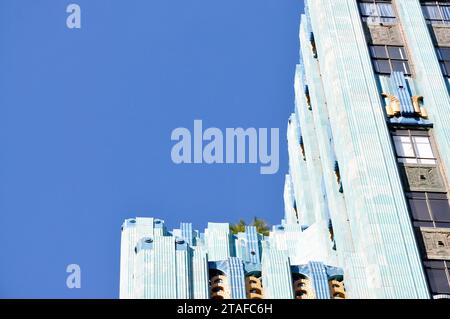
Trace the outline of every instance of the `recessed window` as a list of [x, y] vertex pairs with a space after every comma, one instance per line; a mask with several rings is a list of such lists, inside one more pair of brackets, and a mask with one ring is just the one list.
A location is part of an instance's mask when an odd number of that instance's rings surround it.
[[362, 20], [368, 23], [396, 23], [396, 18], [395, 13], [391, 1], [383, 0], [359, 0], [359, 6]]
[[447, 194], [443, 193], [419, 192], [406, 193], [412, 216], [414, 221], [425, 222], [429, 222], [426, 224], [417, 225], [417, 226], [430, 227], [450, 227], [450, 207]]
[[370, 47], [372, 56], [373, 57], [384, 59], [388, 59], [389, 57], [388, 52], [387, 54], [386, 47], [384, 46], [377, 46], [375, 45]]
[[393, 132], [393, 140], [397, 156], [398, 163], [409, 164], [416, 164], [437, 165], [437, 159], [432, 148], [431, 141], [427, 133], [423, 131], [407, 130], [400, 130]]
[[429, 193], [428, 196], [429, 206], [435, 221], [443, 223], [450, 223], [450, 208], [447, 196], [446, 194], [439, 194]]
[[407, 196], [412, 216], [415, 221], [426, 221], [430, 222], [432, 221], [432, 217], [429, 211], [425, 194], [423, 193], [409, 193]]
[[450, 1], [421, 1], [422, 5], [422, 10], [424, 17], [428, 23], [433, 24], [450, 24]]
[[450, 263], [447, 261], [425, 261], [424, 264], [426, 271], [430, 288], [432, 294], [450, 294]]
[[374, 66], [377, 73], [384, 74], [390, 74], [392, 71], [391, 65], [388, 60], [374, 60]]
[[387, 47], [389, 54], [389, 58], [393, 59], [406, 60], [407, 60], [406, 54], [404, 49], [403, 47], [389, 46]]
[[440, 59], [447, 61], [450, 61], [450, 48], [446, 47], [440, 47], [439, 50], [439, 55]]
[[450, 47], [436, 47], [438, 59], [441, 67], [442, 72], [445, 76], [450, 77]]
[[372, 45], [370, 45], [369, 48], [371, 56], [374, 66], [376, 72], [380, 74], [388, 75], [395, 71], [403, 72], [406, 75], [411, 75], [411, 72], [405, 48], [401, 46]]

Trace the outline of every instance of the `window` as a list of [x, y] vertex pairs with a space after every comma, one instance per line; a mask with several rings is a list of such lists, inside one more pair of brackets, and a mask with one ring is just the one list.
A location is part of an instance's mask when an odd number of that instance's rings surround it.
[[[428, 130], [421, 130], [395, 129], [391, 131], [398, 162], [403, 165], [408, 164], [432, 167], [436, 168], [438, 164], [436, 153], [433, 148]], [[422, 192], [413, 191], [406, 194], [411, 214], [416, 227], [441, 227], [450, 228], [450, 208], [448, 196], [444, 193], [426, 191]], [[417, 178], [427, 178], [419, 174]], [[414, 180], [414, 176], [411, 180]]]
[[408, 164], [418, 164], [435, 165], [438, 163], [432, 147], [430, 138], [427, 131], [413, 130], [397, 130], [392, 132], [394, 145], [399, 163]]
[[[432, 193], [427, 193], [428, 201], [429, 205], [434, 221], [440, 223], [450, 223], [450, 209], [449, 203], [446, 194]], [[450, 224], [449, 225], [446, 227], [450, 227]]]
[[450, 47], [437, 47], [437, 54], [439, 62], [441, 66], [442, 71], [444, 75], [445, 76], [450, 77]]
[[450, 263], [445, 261], [426, 261], [424, 264], [432, 294], [450, 294]]
[[369, 23], [392, 23], [396, 22], [396, 19], [393, 7], [391, 1], [381, 0], [359, 0], [359, 6], [361, 14], [362, 20]]
[[423, 14], [427, 22], [431, 24], [450, 24], [450, 1], [446, 0], [447, 1], [422, 1], [422, 8]]
[[411, 71], [409, 66], [408, 59], [405, 48], [400, 46], [373, 45], [370, 45], [369, 48], [375, 70], [377, 73], [386, 75], [390, 74], [394, 71], [400, 71], [407, 75], [411, 75]]
[[428, 227], [432, 227], [434, 226], [432, 222], [432, 217], [429, 211], [428, 207], [425, 193], [407, 193], [407, 197], [410, 208], [411, 213], [415, 221], [428, 222], [430, 223], [426, 224], [423, 223], [418, 226]]
[[447, 194], [443, 193], [419, 192], [411, 192], [406, 194], [412, 216], [416, 227], [441, 227], [450, 228], [450, 207]]

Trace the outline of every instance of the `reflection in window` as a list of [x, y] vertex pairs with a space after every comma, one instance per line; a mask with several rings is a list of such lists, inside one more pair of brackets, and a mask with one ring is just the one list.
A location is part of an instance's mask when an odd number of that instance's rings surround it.
[[394, 71], [402, 72], [406, 75], [411, 75], [411, 71], [409, 66], [408, 59], [406, 52], [404, 47], [398, 46], [372, 45], [370, 45], [369, 48], [375, 70], [377, 73], [386, 75], [390, 74]]
[[395, 23], [396, 19], [393, 7], [391, 1], [381, 0], [359, 0], [359, 6], [360, 10], [363, 21], [370, 23]]
[[432, 294], [450, 294], [450, 280], [449, 282], [450, 275], [449, 271], [450, 263], [443, 261], [428, 261], [424, 263], [425, 265], [426, 271], [430, 287]]
[[420, 131], [406, 130], [401, 131], [396, 131], [393, 135], [393, 140], [395, 148], [397, 155], [398, 162], [406, 164], [417, 164], [436, 165], [437, 161], [436, 157], [432, 148], [430, 139], [428, 135], [423, 135], [427, 132]]
[[[421, 221], [432, 222], [432, 216], [431, 215], [429, 211], [427, 203], [425, 194], [423, 193], [408, 193], [407, 196], [411, 212], [414, 219], [414, 220]], [[430, 224], [425, 225], [429, 227], [433, 227], [432, 223]]]
[[[432, 212], [433, 217], [436, 222], [443, 223], [450, 223], [450, 208], [448, 200], [446, 194], [437, 194], [429, 193], [428, 196], [429, 205]], [[450, 224], [447, 226], [450, 227]]]
[[450, 24], [450, 1], [422, 1], [422, 8], [423, 14], [427, 22], [433, 24]]
[[412, 216], [414, 221], [418, 221], [422, 223], [416, 226], [427, 227], [450, 227], [450, 207], [447, 194], [443, 193], [421, 192], [412, 192], [406, 193]]

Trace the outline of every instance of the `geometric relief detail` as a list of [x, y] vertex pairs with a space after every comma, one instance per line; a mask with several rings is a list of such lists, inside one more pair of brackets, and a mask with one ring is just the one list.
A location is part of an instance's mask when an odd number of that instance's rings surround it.
[[437, 228], [419, 227], [422, 234], [423, 240], [425, 246], [426, 254], [428, 259], [450, 260], [450, 228]]
[[440, 192], [445, 192], [445, 186], [438, 167], [426, 166], [422, 166], [407, 164], [399, 165], [404, 179], [407, 185], [408, 191], [417, 191]]
[[211, 297], [213, 299], [230, 299], [230, 293], [229, 289], [228, 278], [224, 275], [217, 275], [213, 277], [212, 277], [210, 281], [210, 285]]
[[371, 44], [376, 45], [390, 45], [403, 46], [403, 41], [398, 25], [383, 26], [377, 25], [368, 25], [366, 30], [366, 34], [370, 40]]
[[448, 26], [433, 26], [432, 29], [435, 40], [439, 46], [448, 47], [450, 46], [450, 34], [449, 30], [450, 30]]
[[300, 274], [300, 278], [293, 283], [295, 295], [295, 299], [315, 299], [315, 295], [313, 289], [311, 280], [305, 276], [301, 275]]
[[332, 299], [346, 299], [346, 294], [344, 284], [344, 282], [336, 279], [333, 279], [329, 281], [329, 284], [331, 296]]
[[246, 286], [247, 298], [250, 299], [263, 299], [263, 289], [261, 281], [261, 278], [260, 278], [253, 276], [249, 276], [247, 277], [246, 278]]

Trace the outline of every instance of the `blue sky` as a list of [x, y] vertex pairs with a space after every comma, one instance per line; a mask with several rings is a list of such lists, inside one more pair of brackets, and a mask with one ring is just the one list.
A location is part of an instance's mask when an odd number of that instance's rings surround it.
[[[164, 219], [171, 229], [183, 221], [192, 221], [196, 229], [203, 229], [208, 221], [237, 221], [241, 218], [249, 220], [255, 215], [277, 224], [283, 216], [283, 195], [284, 175], [288, 171], [286, 137], [287, 120], [294, 107], [293, 78], [298, 55], [298, 28], [302, 5], [300, 0], [0, 0], [0, 226], [0, 298], [118, 298], [119, 285], [120, 227], [123, 219], [136, 216], [154, 216]], [[173, 143], [170, 139], [172, 130], [178, 127], [192, 128], [194, 119], [201, 119], [205, 127], [280, 128], [280, 171], [274, 175], [260, 175], [260, 165], [174, 165], [170, 156]], [[82, 8], [82, 30], [69, 30], [66, 26], [66, 6], [73, 1]], [[66, 265], [80, 264], [82, 274], [81, 289], [67, 289], [66, 284]]]

